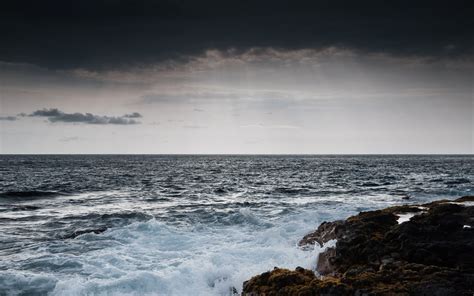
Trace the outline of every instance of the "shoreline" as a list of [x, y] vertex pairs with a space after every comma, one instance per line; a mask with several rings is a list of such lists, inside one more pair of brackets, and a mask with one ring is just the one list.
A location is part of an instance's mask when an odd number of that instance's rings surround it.
[[249, 296], [294, 295], [473, 295], [474, 291], [474, 202], [474, 196], [465, 196], [454, 200], [441, 200], [419, 205], [414, 204], [390, 207], [385, 209], [360, 213], [347, 219], [330, 222], [324, 222], [314, 231], [304, 236], [299, 243], [300, 248], [310, 248], [316, 244], [327, 247], [317, 258], [316, 275], [313, 271], [297, 267], [294, 271], [277, 267], [273, 270], [253, 277], [244, 283], [242, 295]]

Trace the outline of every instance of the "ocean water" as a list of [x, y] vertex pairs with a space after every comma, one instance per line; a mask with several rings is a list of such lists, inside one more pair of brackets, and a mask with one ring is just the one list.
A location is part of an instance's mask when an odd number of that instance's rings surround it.
[[421, 203], [442, 198], [453, 198], [474, 193], [474, 156], [163, 156], [4, 156], [0, 158], [0, 295], [230, 295], [241, 290], [243, 281], [275, 266], [291, 268], [298, 266], [314, 269], [319, 248], [304, 251], [297, 247], [297, 241], [322, 222], [345, 218], [361, 211], [408, 203]]

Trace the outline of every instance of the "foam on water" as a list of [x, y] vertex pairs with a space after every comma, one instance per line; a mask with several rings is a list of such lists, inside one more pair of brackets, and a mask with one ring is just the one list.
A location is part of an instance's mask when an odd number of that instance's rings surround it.
[[[233, 290], [241, 291], [243, 281], [248, 279], [252, 276], [271, 269], [275, 266], [282, 266], [290, 268], [301, 266], [314, 269], [319, 248], [309, 251], [304, 251], [296, 247], [297, 240], [310, 230], [308, 225], [316, 225], [318, 218], [314, 217], [310, 224], [308, 213], [284, 218], [277, 225], [262, 221], [247, 208], [242, 208], [240, 214], [248, 222], [244, 225], [211, 228], [205, 225], [196, 225], [185, 229], [167, 225], [154, 219], [144, 222], [137, 222], [127, 226], [109, 230], [101, 234], [85, 234], [78, 237], [72, 242], [75, 246], [64, 244], [63, 248], [74, 248], [78, 245], [96, 245], [100, 242], [101, 248], [84, 252], [80, 255], [45, 256], [41, 262], [38, 257], [29, 259], [36, 262], [38, 271], [49, 272], [48, 276], [27, 272], [10, 275], [10, 281], [1, 283], [4, 287], [24, 283], [48, 290], [53, 286], [52, 295], [230, 295]], [[44, 252], [54, 252], [51, 248]], [[8, 273], [3, 272], [3, 279]]]
[[420, 213], [404, 213], [402, 214], [397, 214], [398, 217], [397, 222], [399, 224], [401, 224], [409, 221], [416, 215]]

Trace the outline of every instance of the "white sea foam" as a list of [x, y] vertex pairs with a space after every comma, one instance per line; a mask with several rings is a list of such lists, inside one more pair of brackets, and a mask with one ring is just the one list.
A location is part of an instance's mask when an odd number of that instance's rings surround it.
[[465, 201], [461, 202], [450, 202], [450, 203], [459, 205], [463, 206], [468, 207], [474, 206], [474, 201]]
[[[90, 273], [103, 275], [104, 268], [110, 269], [109, 277], [101, 278], [72, 278], [59, 281], [53, 294], [61, 295], [68, 294], [122, 294], [195, 295], [227, 295], [233, 286], [240, 292], [243, 281], [254, 275], [277, 266], [295, 267], [306, 263], [307, 268], [311, 267], [311, 260], [316, 257], [312, 253], [299, 250], [292, 241], [288, 239], [288, 234], [293, 232], [299, 227], [291, 223], [281, 229], [271, 228], [258, 231], [242, 230], [238, 227], [223, 229], [208, 229], [204, 227], [192, 228], [185, 231], [169, 227], [153, 220], [143, 223], [138, 223], [122, 229], [110, 231], [107, 236], [121, 243], [111, 248], [93, 252], [85, 257]], [[244, 215], [257, 224], [256, 218], [248, 211], [244, 211]]]
[[[305, 214], [288, 217], [277, 224], [271, 224], [262, 220], [249, 209], [243, 208], [240, 213], [244, 219], [248, 219], [248, 224], [211, 228], [206, 225], [196, 225], [187, 228], [170, 226], [155, 220], [134, 223], [127, 226], [109, 230], [99, 235], [93, 234], [85, 234], [75, 239], [73, 244], [96, 245], [100, 241], [105, 247], [85, 252], [79, 256], [69, 256], [66, 260], [74, 260], [73, 269], [79, 266], [79, 270], [73, 270], [69, 273], [62, 271], [55, 277], [53, 272], [47, 277], [43, 278], [37, 275], [25, 274], [11, 281], [19, 284], [23, 281], [44, 281], [45, 285], [56, 285], [51, 295], [230, 295], [233, 288], [240, 292], [244, 281], [252, 276], [271, 269], [276, 266], [294, 269], [298, 266], [314, 269], [319, 248], [306, 252], [296, 246], [297, 240], [310, 230], [309, 225], [316, 225], [318, 218], [312, 217], [313, 223], [308, 223], [311, 219]], [[55, 259], [49, 255], [42, 264], [52, 264]]]
[[[79, 256], [56, 257], [48, 256], [40, 263], [43, 267], [50, 264], [52, 271], [47, 276], [29, 273], [21, 274], [17, 273], [7, 285], [27, 285], [39, 288], [43, 287], [45, 291], [54, 287], [52, 295], [231, 295], [233, 288], [240, 293], [244, 281], [257, 274], [272, 269], [276, 266], [293, 269], [299, 266], [315, 270], [317, 254], [323, 249], [335, 245], [335, 240], [329, 242], [322, 248], [315, 246], [314, 250], [305, 251], [297, 247], [295, 238], [299, 238], [308, 231], [308, 216], [299, 215], [286, 219], [279, 224], [270, 226], [262, 221], [248, 209], [243, 208], [240, 213], [252, 223], [246, 226], [209, 228], [205, 225], [198, 225], [184, 229], [170, 226], [155, 220], [144, 222], [134, 223], [128, 226], [109, 230], [99, 235], [93, 234], [86, 234], [74, 239], [75, 244], [96, 244], [100, 241], [107, 242], [105, 247], [84, 253]], [[67, 273], [64, 268], [65, 262], [72, 266], [71, 272]], [[55, 277], [54, 268], [61, 268], [61, 272]]]
[[400, 218], [397, 219], [398, 224], [402, 224], [402, 223], [410, 221], [410, 219], [416, 215], [418, 213], [405, 213], [401, 214], [398, 214], [396, 215]]

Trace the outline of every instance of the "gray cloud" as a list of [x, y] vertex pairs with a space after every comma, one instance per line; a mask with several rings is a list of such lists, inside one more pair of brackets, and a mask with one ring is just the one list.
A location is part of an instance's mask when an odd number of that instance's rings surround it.
[[0, 116], [0, 121], [16, 121], [17, 119], [17, 117], [13, 116]]
[[[384, 52], [400, 55], [443, 56], [473, 54], [473, 29], [470, 2], [466, 0], [443, 1], [439, 0], [397, 1], [316, 1], [302, 0], [220, 1], [214, 0], [192, 1], [162, 1], [140, 0], [109, 1], [83, 0], [72, 8], [68, 2], [57, 0], [39, 1], [8, 1], [0, 12], [0, 32], [2, 39], [0, 50], [0, 61], [33, 63], [52, 69], [72, 69], [81, 68], [92, 69], [126, 67], [135, 64], [141, 65], [172, 60], [182, 60], [211, 48], [223, 49], [234, 48], [239, 52], [254, 47], [268, 47], [288, 49], [315, 48], [338, 45], [367, 52]], [[125, 44], [146, 44], [146, 46], [122, 46]]]
[[129, 118], [141, 118], [143, 117], [140, 113], [136, 112], [132, 112], [134, 113], [126, 114], [122, 117]]
[[126, 114], [122, 116], [109, 116], [97, 115], [90, 113], [66, 113], [55, 108], [48, 109], [43, 109], [35, 111], [28, 116], [33, 117], [47, 117], [49, 121], [54, 123], [57, 122], [78, 123], [93, 124], [106, 124], [125, 125], [140, 124], [140, 122], [132, 118], [136, 118], [141, 117], [141, 114], [135, 112], [131, 114]]
[[64, 113], [55, 108], [50, 108], [52, 109], [44, 109], [35, 111], [28, 116], [50, 117], [59, 117], [64, 114]]

